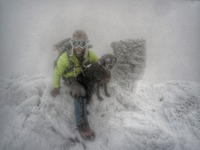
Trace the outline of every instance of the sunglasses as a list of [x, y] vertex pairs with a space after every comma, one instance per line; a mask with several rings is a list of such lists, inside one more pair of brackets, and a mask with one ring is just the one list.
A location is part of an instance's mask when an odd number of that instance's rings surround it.
[[84, 48], [86, 44], [86, 42], [82, 41], [73, 41], [72, 43], [75, 48], [79, 46], [79, 47]]

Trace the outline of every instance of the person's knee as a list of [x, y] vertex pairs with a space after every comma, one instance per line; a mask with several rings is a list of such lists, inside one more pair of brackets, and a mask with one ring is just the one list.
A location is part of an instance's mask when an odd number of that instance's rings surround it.
[[83, 86], [78, 83], [79, 82], [75, 82], [71, 84], [70, 87], [70, 95], [73, 97], [85, 97], [86, 96], [86, 92]]

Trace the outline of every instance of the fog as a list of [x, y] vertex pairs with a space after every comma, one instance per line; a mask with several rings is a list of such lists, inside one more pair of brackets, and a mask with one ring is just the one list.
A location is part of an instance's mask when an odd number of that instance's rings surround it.
[[44, 75], [47, 77], [52, 77], [53, 67], [53, 62], [55, 58], [55, 53], [52, 49], [52, 45], [67, 37], [71, 37], [72, 33], [77, 29], [84, 29], [88, 35], [90, 42], [93, 46], [93, 51], [99, 56], [106, 53], [112, 53], [111, 42], [127, 39], [135, 39], [142, 38], [146, 40], [146, 66], [143, 80], [154, 82], [163, 82], [171, 80], [200, 81], [200, 67], [199, 63], [200, 53], [200, 18], [200, 1], [168, 0], [109, 0], [111, 1], [103, 0], [72, 0], [36, 0], [32, 1], [22, 0], [0, 0], [0, 77], [9, 77], [13, 75], [21, 76], [24, 75]]

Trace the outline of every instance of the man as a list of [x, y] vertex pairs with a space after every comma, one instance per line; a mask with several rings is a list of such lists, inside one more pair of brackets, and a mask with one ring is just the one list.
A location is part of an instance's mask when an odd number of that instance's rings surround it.
[[77, 78], [79, 74], [83, 73], [85, 67], [92, 63], [97, 62], [98, 59], [96, 55], [88, 49], [89, 41], [87, 35], [84, 31], [80, 30], [76, 30], [73, 35], [71, 40], [69, 42], [71, 46], [71, 48], [66, 51], [59, 56], [56, 66], [54, 70], [54, 88], [51, 92], [51, 95], [54, 97], [61, 93], [59, 92], [60, 88], [60, 79], [62, 75], [66, 81], [67, 80], [68, 84], [69, 82], [70, 94], [74, 98], [75, 114], [76, 124], [80, 134], [84, 139], [90, 139], [94, 137], [95, 136], [94, 132], [90, 129], [90, 127], [88, 123], [87, 116], [86, 104], [85, 99], [86, 93], [85, 89], [82, 84], [79, 83]]

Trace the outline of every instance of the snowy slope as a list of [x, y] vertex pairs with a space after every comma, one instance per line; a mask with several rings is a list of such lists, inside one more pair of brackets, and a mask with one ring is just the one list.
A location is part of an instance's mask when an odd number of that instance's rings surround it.
[[[192, 0], [146, 0], [142, 1], [124, 0], [100, 0], [89, 0], [85, 1], [77, 0], [72, 1], [68, 0], [37, 0], [33, 1], [19, 0], [0, 0], [0, 79], [0, 114], [0, 150], [85, 150], [162, 150], [200, 150], [200, 82], [200, 70], [199, 63], [200, 53], [199, 49], [200, 45], [200, 21], [199, 17], [200, 11], [200, 1]], [[82, 141], [75, 127], [73, 100], [67, 93], [68, 88], [63, 86], [61, 90], [61, 95], [54, 99], [49, 95], [52, 85], [52, 67], [54, 56], [52, 49], [52, 45], [61, 40], [70, 37], [76, 29], [82, 29], [86, 31], [93, 46], [95, 54], [99, 56], [112, 51], [109, 43], [123, 39], [144, 38], [147, 42], [146, 67], [143, 79], [157, 83], [172, 80], [198, 81], [196, 83], [175, 81], [155, 85], [145, 81], [140, 81], [137, 86], [137, 90], [133, 93], [128, 93], [114, 83], [110, 84], [109, 90], [112, 94], [112, 98], [106, 98], [100, 103], [94, 95], [93, 102], [87, 107], [90, 113], [89, 118], [91, 126], [95, 131], [97, 136], [94, 142]], [[13, 73], [18, 75], [9, 78]], [[34, 76], [40, 74], [43, 76]]]
[[102, 92], [105, 101], [99, 102], [94, 94], [92, 103], [88, 106], [89, 116], [89, 121], [97, 136], [94, 141], [82, 141], [75, 127], [73, 100], [68, 94], [68, 88], [63, 86], [60, 95], [54, 99], [50, 95], [51, 85], [51, 81], [42, 76], [26, 77], [13, 77], [7, 80], [4, 79], [0, 80], [0, 150], [9, 150], [13, 149], [18, 150], [83, 150], [85, 149], [90, 150], [157, 150], [198, 150], [200, 145], [200, 83], [195, 83], [176, 81], [154, 85], [148, 82], [144, 81], [139, 82], [135, 93], [127, 93], [118, 87], [114, 83], [110, 83], [109, 90], [113, 97], [106, 99]]

